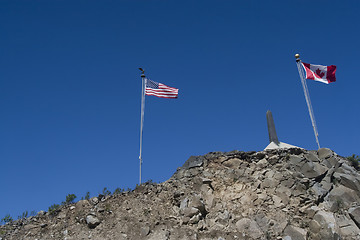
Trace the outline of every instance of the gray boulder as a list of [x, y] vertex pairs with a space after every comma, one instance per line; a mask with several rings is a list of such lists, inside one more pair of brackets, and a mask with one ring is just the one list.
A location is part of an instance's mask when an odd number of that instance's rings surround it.
[[93, 229], [94, 228], [98, 226], [101, 222], [97, 217], [91, 214], [89, 215], [87, 215], [86, 218], [86, 222], [89, 228]]
[[252, 220], [248, 218], [243, 218], [236, 222], [236, 227], [238, 231], [254, 239], [259, 239], [264, 234], [261, 230], [256, 222], [257, 221]]
[[349, 213], [351, 217], [357, 226], [360, 228], [360, 207], [354, 207], [349, 209]]
[[301, 228], [295, 226], [289, 225], [285, 228], [284, 233], [284, 238], [286, 237], [290, 237], [291, 240], [306, 240], [307, 231]]
[[182, 168], [185, 169], [190, 169], [195, 167], [199, 167], [203, 165], [204, 159], [202, 156], [192, 156], [183, 164]]
[[318, 151], [318, 157], [321, 159], [326, 159], [332, 156], [333, 155], [333, 151], [327, 148], [320, 148]]
[[313, 239], [317, 239], [321, 240], [325, 239], [330, 240], [336, 240], [338, 239], [338, 235], [339, 229], [338, 227], [335, 219], [333, 213], [329, 212], [322, 211], [318, 211], [315, 215], [313, 219], [310, 223], [310, 229], [312, 233]]

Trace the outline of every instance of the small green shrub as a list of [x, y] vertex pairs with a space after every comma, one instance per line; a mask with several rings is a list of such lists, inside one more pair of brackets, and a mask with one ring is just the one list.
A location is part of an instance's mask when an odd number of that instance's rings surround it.
[[154, 185], [158, 184], [155, 182], [151, 179], [142, 184], [149, 185]]
[[347, 159], [350, 163], [356, 170], [360, 170], [359, 161], [360, 161], [360, 157], [357, 155], [353, 154], [352, 156], [347, 157]]
[[18, 216], [18, 219], [24, 219], [28, 217], [28, 211], [26, 211], [21, 214], [23, 215]]
[[90, 198], [90, 192], [87, 192], [85, 196], [85, 200], [89, 200]]
[[81, 200], [85, 200], [83, 199], [88, 200], [90, 199], [90, 192], [87, 192], [84, 197], [81, 197]]
[[55, 215], [58, 211], [60, 209], [60, 205], [56, 204], [53, 204], [53, 205], [49, 207], [48, 211], [50, 215]]
[[66, 198], [65, 202], [62, 202], [63, 205], [67, 205], [73, 203], [76, 198], [77, 198], [75, 194], [68, 194], [66, 197]]
[[102, 192], [102, 195], [106, 196], [111, 194], [111, 190], [110, 192], [105, 186]]
[[5, 217], [1, 219], [1, 222], [5, 223], [5, 224], [13, 221], [12, 216], [11, 218], [10, 214], [6, 214], [8, 215], [5, 215]]
[[115, 194], [119, 194], [125, 191], [123, 190], [125, 189], [117, 188], [116, 188], [113, 193], [113, 194], [117, 195]]

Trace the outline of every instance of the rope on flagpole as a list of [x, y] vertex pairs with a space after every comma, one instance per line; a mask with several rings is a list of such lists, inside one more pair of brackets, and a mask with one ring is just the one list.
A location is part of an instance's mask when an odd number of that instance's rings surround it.
[[142, 80], [142, 84], [141, 101], [141, 116], [140, 135], [140, 144], [139, 163], [139, 186], [141, 183], [141, 177], [142, 173], [141, 169], [142, 165], [142, 147], [143, 129], [144, 118], [145, 104], [145, 90], [146, 78], [144, 73], [145, 71], [141, 68], [138, 69], [143, 72], [142, 73], [141, 76]]
[[320, 144], [319, 144], [317, 127], [316, 122], [314, 115], [310, 97], [306, 81], [304, 73], [302, 69], [300, 56], [299, 54], [295, 54], [296, 61], [299, 74], [301, 82], [303, 87], [305, 98], [307, 103], [308, 109], [312, 124], [314, 132], [314, 133], [319, 150], [320, 148]]

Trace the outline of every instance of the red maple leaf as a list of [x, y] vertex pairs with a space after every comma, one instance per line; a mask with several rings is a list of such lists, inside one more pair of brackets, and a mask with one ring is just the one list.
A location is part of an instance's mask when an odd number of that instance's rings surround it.
[[324, 78], [322, 77], [326, 74], [323, 72], [318, 68], [316, 71], [316, 73], [320, 78]]

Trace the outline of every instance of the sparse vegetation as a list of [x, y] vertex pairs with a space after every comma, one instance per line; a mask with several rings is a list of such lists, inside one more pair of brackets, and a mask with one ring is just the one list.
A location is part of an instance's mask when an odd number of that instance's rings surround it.
[[65, 202], [62, 202], [63, 205], [67, 205], [73, 203], [76, 198], [77, 198], [75, 194], [68, 194], [66, 197], [66, 198]]
[[352, 156], [347, 157], [347, 159], [356, 170], [360, 170], [359, 161], [360, 161], [360, 157], [357, 155], [353, 154]]
[[149, 180], [144, 183], [147, 185], [157, 184], [155, 182], [154, 183], [152, 179]]
[[[75, 199], [78, 197], [74, 194], [68, 194], [66, 197], [65, 201], [62, 202], [62, 205], [67, 205], [75, 202]], [[61, 205], [57, 204], [52, 204], [48, 209], [49, 214], [53, 216], [54, 215], [60, 210]], [[36, 216], [38, 212], [34, 211], [31, 211], [30, 214], [28, 210], [27, 210], [17, 217], [17, 219], [23, 219], [27, 218], [31, 216]], [[14, 221], [10, 214], [8, 214], [3, 218], [1, 219], [0, 223], [6, 224], [6, 223]], [[113, 193], [114, 194], [119, 194], [125, 191], [129, 192], [133, 190], [130, 188], [125, 189], [127, 190], [120, 188], [116, 188]], [[108, 190], [105, 186], [102, 191], [102, 195], [107, 196], [107, 195], [111, 195], [111, 191]], [[85, 196], [80, 199], [82, 200], [89, 200], [90, 198], [90, 191], [86, 192]], [[153, 180], [150, 180], [145, 183], [147, 184], [153, 184]], [[107, 211], [110, 211], [110, 206], [107, 206]], [[0, 235], [5, 233], [0, 232]]]
[[48, 208], [48, 211], [50, 215], [56, 215], [56, 214], [60, 208], [60, 205], [56, 204], [54, 204]]
[[116, 188], [113, 193], [113, 194], [117, 195], [115, 194], [120, 194], [121, 193], [125, 190], [124, 189], [118, 188]]
[[103, 192], [102, 190], [102, 195], [106, 196], [111, 194], [111, 191], [108, 190], [107, 187], [104, 187]]
[[19, 215], [18, 218], [19, 219], [24, 219], [28, 217], [28, 211], [26, 211], [21, 214], [23, 215]]
[[84, 197], [81, 197], [81, 200], [85, 200], [83, 199], [88, 200], [90, 199], [90, 192], [87, 192]]
[[6, 214], [8, 215], [5, 215], [5, 217], [1, 219], [1, 222], [5, 223], [5, 224], [13, 221], [12, 216], [11, 218], [10, 214]]

